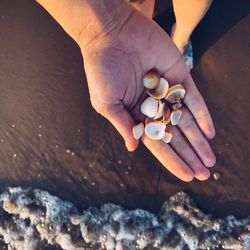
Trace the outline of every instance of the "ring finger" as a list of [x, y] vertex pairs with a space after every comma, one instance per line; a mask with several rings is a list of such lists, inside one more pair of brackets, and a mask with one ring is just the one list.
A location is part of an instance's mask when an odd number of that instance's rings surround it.
[[181, 132], [177, 127], [169, 125], [166, 130], [172, 133], [172, 139], [170, 143], [171, 146], [180, 157], [181, 158], [187, 163], [189, 167], [193, 170], [195, 178], [196, 178], [202, 181], [208, 179], [210, 175], [210, 173], [208, 169], [203, 165], [198, 157], [194, 151], [188, 143], [184, 137]]

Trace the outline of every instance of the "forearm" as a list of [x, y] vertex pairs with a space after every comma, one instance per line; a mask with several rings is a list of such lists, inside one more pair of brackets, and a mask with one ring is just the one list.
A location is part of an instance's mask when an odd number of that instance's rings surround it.
[[103, 34], [107, 34], [121, 25], [130, 15], [133, 10], [127, 2], [123, 0], [55, 0], [36, 0], [39, 4], [43, 6], [63, 28], [77, 43], [85, 44], [95, 38], [99, 35]]

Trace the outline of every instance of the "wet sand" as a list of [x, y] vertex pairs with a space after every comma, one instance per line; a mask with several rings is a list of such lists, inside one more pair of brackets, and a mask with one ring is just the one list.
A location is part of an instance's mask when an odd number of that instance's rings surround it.
[[[250, 173], [249, 169], [250, 155], [250, 117], [248, 96], [250, 92], [249, 77], [249, 55], [250, 48], [249, 25], [250, 19], [248, 15], [250, 7], [248, 1], [215, 1], [210, 11], [192, 37], [196, 62], [193, 76], [208, 105], [215, 122], [217, 136], [212, 142], [217, 158], [217, 163], [214, 172], [219, 173], [220, 177], [217, 181], [212, 177], [206, 182], [183, 183], [168, 173], [152, 155], [141, 145], [135, 153], [127, 152], [119, 135], [107, 121], [96, 113], [90, 105], [86, 81], [82, 66], [83, 62], [78, 47], [45, 11], [32, 1], [20, 1], [15, 0], [0, 2], [0, 174], [0, 192], [9, 186], [18, 186], [40, 188], [60, 197], [64, 200], [72, 201], [79, 209], [101, 205], [108, 202], [119, 204], [131, 209], [142, 208], [154, 212], [158, 211], [166, 199], [182, 189], [193, 197], [198, 206], [205, 212], [212, 212], [216, 216], [224, 216], [232, 213], [238, 217], [249, 216], [250, 202]], [[157, 18], [167, 31], [173, 21], [168, 10]]]

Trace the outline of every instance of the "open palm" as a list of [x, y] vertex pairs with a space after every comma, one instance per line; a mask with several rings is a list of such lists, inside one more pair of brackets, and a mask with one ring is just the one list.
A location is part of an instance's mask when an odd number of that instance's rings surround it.
[[179, 178], [185, 181], [190, 181], [195, 177], [200, 180], [204, 180], [208, 178], [210, 173], [207, 167], [212, 167], [215, 163], [215, 157], [206, 139], [213, 138], [215, 133], [212, 121], [204, 101], [196, 87], [182, 58], [179, 52], [165, 32], [153, 21], [143, 16], [139, 12], [134, 12], [124, 24], [118, 29], [114, 30], [105, 36], [99, 38], [91, 44], [83, 49], [84, 64], [90, 93], [91, 102], [94, 108], [114, 125], [124, 139], [128, 150], [132, 151], [136, 149], [138, 141], [134, 139], [132, 132], [132, 128], [137, 122], [146, 118], [139, 112], [140, 104], [146, 96], [142, 81], [143, 74], [152, 68], [157, 68], [161, 75], [168, 80], [170, 85], [182, 83], [186, 89], [187, 93], [184, 99], [183, 115], [177, 127], [169, 125], [168, 129], [172, 132], [173, 138], [170, 144], [166, 144], [161, 141], [155, 141], [143, 135], [142, 141], [157, 159], [171, 172]]

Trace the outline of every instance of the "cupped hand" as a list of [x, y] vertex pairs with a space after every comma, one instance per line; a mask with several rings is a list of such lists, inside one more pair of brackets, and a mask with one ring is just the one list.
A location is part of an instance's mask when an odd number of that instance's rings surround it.
[[215, 134], [213, 123], [205, 103], [194, 83], [188, 69], [176, 47], [166, 33], [153, 21], [143, 16], [138, 11], [133, 11], [127, 20], [119, 27], [100, 36], [81, 48], [83, 54], [85, 70], [90, 94], [91, 102], [96, 111], [108, 119], [121, 134], [129, 151], [134, 151], [137, 147], [139, 142], [133, 138], [132, 127], [137, 123], [146, 119], [139, 111], [141, 103], [146, 96], [144, 87], [142, 81], [143, 75], [152, 68], [157, 68], [161, 75], [168, 80], [170, 85], [182, 83], [187, 91], [184, 100], [183, 114], [178, 126], [168, 126], [168, 130], [172, 131], [173, 137], [171, 143], [167, 144], [161, 141], [154, 141], [144, 135], [141, 139], [145, 145], [160, 162], [172, 173], [183, 181], [191, 181], [194, 177], [200, 180], [205, 180], [209, 177], [210, 173], [207, 167], [212, 167], [215, 163], [215, 157], [207, 140], [213, 138]]

